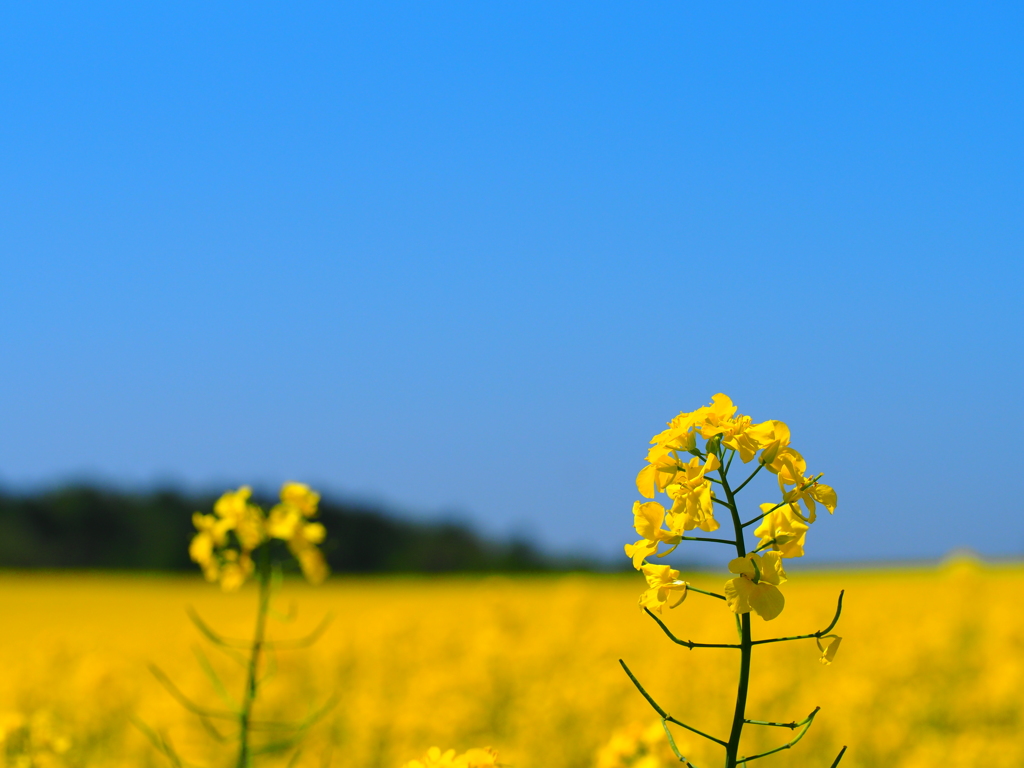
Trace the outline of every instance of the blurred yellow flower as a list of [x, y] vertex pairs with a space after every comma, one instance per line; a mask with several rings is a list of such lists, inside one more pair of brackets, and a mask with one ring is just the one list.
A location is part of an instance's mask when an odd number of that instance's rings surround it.
[[320, 496], [306, 484], [294, 482], [285, 482], [280, 492], [280, 498], [282, 503], [296, 509], [305, 517], [313, 517], [317, 512]]
[[778, 616], [783, 609], [785, 600], [777, 585], [786, 582], [786, 575], [781, 562], [781, 553], [772, 550], [763, 555], [752, 553], [742, 558], [737, 558], [729, 562], [729, 571], [740, 575], [726, 583], [724, 590], [728, 607], [736, 613], [741, 614], [753, 611], [766, 620], [770, 620]]
[[[680, 765], [679, 761], [671, 750], [662, 723], [658, 720], [647, 726], [636, 722], [615, 731], [609, 740], [597, 753], [595, 768], [667, 768]], [[680, 735], [676, 737], [677, 745], [685, 755], [693, 746], [688, 737]]]
[[487, 768], [491, 766], [498, 766], [496, 752], [490, 748], [481, 749], [477, 748], [471, 749], [460, 755], [456, 755], [455, 750], [451, 749], [443, 752], [437, 747], [431, 747], [422, 759], [409, 761], [402, 768]]
[[325, 559], [317, 547], [327, 537], [323, 524], [308, 521], [317, 513], [320, 496], [305, 484], [288, 482], [281, 488], [281, 502], [273, 507], [267, 517], [260, 507], [250, 501], [252, 490], [248, 485], [223, 494], [214, 505], [214, 514], [208, 515], [197, 512], [193, 516], [193, 523], [197, 531], [189, 546], [190, 558], [200, 565], [207, 580], [220, 582], [222, 589], [228, 592], [238, 590], [255, 571], [252, 553], [271, 538], [285, 540], [307, 580], [315, 584], [323, 583], [329, 572]]

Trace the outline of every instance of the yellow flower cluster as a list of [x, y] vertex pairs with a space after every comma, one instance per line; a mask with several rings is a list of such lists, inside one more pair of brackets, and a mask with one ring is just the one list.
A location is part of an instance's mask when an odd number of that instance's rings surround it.
[[323, 524], [309, 521], [317, 512], [320, 496], [305, 484], [291, 482], [283, 484], [279, 501], [267, 514], [251, 500], [252, 489], [247, 486], [224, 493], [215, 504], [213, 514], [194, 513], [193, 520], [197, 532], [188, 548], [191, 559], [200, 565], [207, 580], [220, 583], [225, 592], [237, 590], [252, 574], [255, 568], [252, 555], [257, 548], [275, 539], [285, 542], [308, 580], [315, 584], [323, 583], [328, 574], [327, 564], [317, 545], [324, 540], [326, 533]]
[[475, 748], [457, 756], [454, 748], [443, 752], [437, 747], [431, 747], [423, 758], [411, 761], [405, 764], [402, 768], [487, 768], [500, 765], [497, 761], [497, 752], [488, 747], [483, 749]]
[[[725, 394], [716, 394], [709, 405], [677, 416], [651, 442], [645, 466], [635, 480], [640, 493], [651, 500], [661, 491], [672, 502], [668, 508], [658, 501], [636, 501], [633, 507], [634, 527], [640, 539], [625, 546], [625, 553], [646, 577], [649, 586], [640, 599], [641, 606], [658, 613], [673, 599], [672, 608], [686, 598], [686, 582], [680, 579], [679, 571], [645, 562], [651, 556], [663, 557], [673, 551], [684, 539], [700, 538], [684, 535], [690, 531], [714, 532], [721, 527], [714, 514], [716, 503], [731, 514], [737, 539], [742, 541], [742, 528], [761, 520], [754, 532], [761, 544], [752, 553], [739, 549], [742, 556], [729, 562], [729, 571], [737, 575], [725, 584], [726, 603], [737, 615], [753, 611], [766, 620], [774, 619], [783, 610], [784, 598], [778, 586], [787, 580], [781, 558], [802, 557], [808, 528], [815, 520], [819, 502], [831, 513], [836, 509], [836, 492], [819, 481], [821, 475], [808, 477], [805, 459], [790, 444], [790, 429], [777, 419], [756, 423], [748, 416], [736, 414], [737, 408]], [[742, 524], [731, 491], [721, 499], [712, 486], [714, 482], [727, 489], [726, 474], [736, 454], [746, 465], [759, 454], [757, 471], [763, 468], [777, 476], [782, 501], [760, 505], [761, 514]]]
[[[659, 720], [647, 726], [637, 722], [614, 732], [609, 741], [597, 753], [596, 768], [667, 768], [674, 765], [678, 766], [680, 762], [671, 750], [662, 724]], [[688, 740], [677, 737], [676, 742], [678, 748], [685, 754], [690, 748]]]

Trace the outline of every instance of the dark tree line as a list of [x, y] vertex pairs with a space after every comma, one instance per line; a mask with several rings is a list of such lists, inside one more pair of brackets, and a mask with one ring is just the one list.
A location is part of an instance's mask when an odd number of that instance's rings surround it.
[[[74, 486], [31, 495], [0, 493], [0, 568], [34, 568], [135, 569], [182, 571], [196, 568], [188, 559], [187, 546], [194, 532], [191, 519], [193, 511], [211, 512], [215, 497], [195, 497], [168, 490], [137, 494], [87, 486]], [[324, 500], [319, 519], [325, 524], [329, 535], [322, 548], [334, 573], [437, 572], [523, 572], [553, 570], [556, 566], [527, 541], [496, 542], [485, 539], [469, 527], [458, 522], [423, 522], [401, 519], [378, 509]], [[582, 561], [556, 564], [560, 568], [586, 569], [593, 564]]]

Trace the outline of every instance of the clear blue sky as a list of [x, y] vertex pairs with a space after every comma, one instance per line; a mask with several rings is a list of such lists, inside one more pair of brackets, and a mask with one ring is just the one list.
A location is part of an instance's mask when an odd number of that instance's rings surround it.
[[550, 546], [614, 553], [632, 536], [630, 507], [648, 439], [672, 416], [726, 391], [751, 416], [787, 420], [799, 448], [839, 491], [839, 511], [813, 528], [808, 550], [830, 559], [933, 557], [963, 545], [993, 556], [1024, 553], [1020, 471], [1024, 249], [1024, 11], [1019, 3], [724, 4], [638, 3], [203, 3], [6, 4], [0, 18], [0, 484], [25, 489], [85, 476], [136, 487], [170, 481], [202, 490], [249, 482], [270, 488], [289, 477], [424, 516], [460, 513], [491, 533], [523, 532]]

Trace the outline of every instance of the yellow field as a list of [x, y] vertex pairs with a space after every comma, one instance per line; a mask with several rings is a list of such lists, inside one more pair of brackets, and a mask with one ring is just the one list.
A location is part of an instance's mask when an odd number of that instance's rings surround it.
[[[579, 768], [595, 766], [595, 751], [621, 726], [655, 719], [616, 662], [621, 656], [671, 714], [717, 735], [727, 735], [735, 682], [736, 651], [678, 649], [635, 607], [643, 577], [632, 575], [543, 578], [334, 579], [318, 589], [290, 582], [277, 602], [281, 611], [296, 600], [300, 615], [292, 624], [271, 623], [272, 637], [296, 636], [311, 628], [325, 611], [337, 617], [325, 636], [310, 650], [281, 651], [261, 716], [299, 719], [336, 693], [340, 704], [308, 736], [306, 749], [294, 765], [395, 768], [433, 744], [464, 748], [493, 745], [514, 768]], [[813, 640], [756, 647], [749, 718], [799, 720], [818, 704], [823, 710], [801, 745], [753, 765], [828, 767], [842, 743], [852, 746], [842, 766], [999, 768], [1024, 765], [1024, 569], [958, 564], [940, 569], [813, 574], [791, 566], [785, 613], [770, 624], [755, 618], [755, 637], [813, 631], [829, 623], [839, 588], [847, 588], [846, 611], [837, 629], [844, 639], [834, 666], [821, 666]], [[146, 666], [153, 662], [205, 707], [223, 707], [192, 652], [204, 646], [235, 692], [243, 679], [232, 661], [215, 655], [185, 616], [189, 603], [223, 632], [245, 637], [252, 621], [255, 590], [225, 596], [196, 577], [0, 574], [0, 594], [5, 630], [0, 637], [0, 732], [7, 732], [9, 753], [32, 732], [37, 766], [153, 766], [166, 764], [129, 720], [132, 713], [168, 736], [190, 762], [221, 767], [231, 762], [215, 741], [158, 683]], [[734, 642], [733, 621], [720, 602], [694, 593], [667, 620], [678, 636], [699, 641]], [[789, 730], [750, 727], [744, 753], [787, 740]], [[699, 768], [721, 765], [721, 751], [681, 736]], [[695, 582], [718, 590], [725, 576]], [[264, 759], [266, 765], [287, 765], [284, 757]]]

